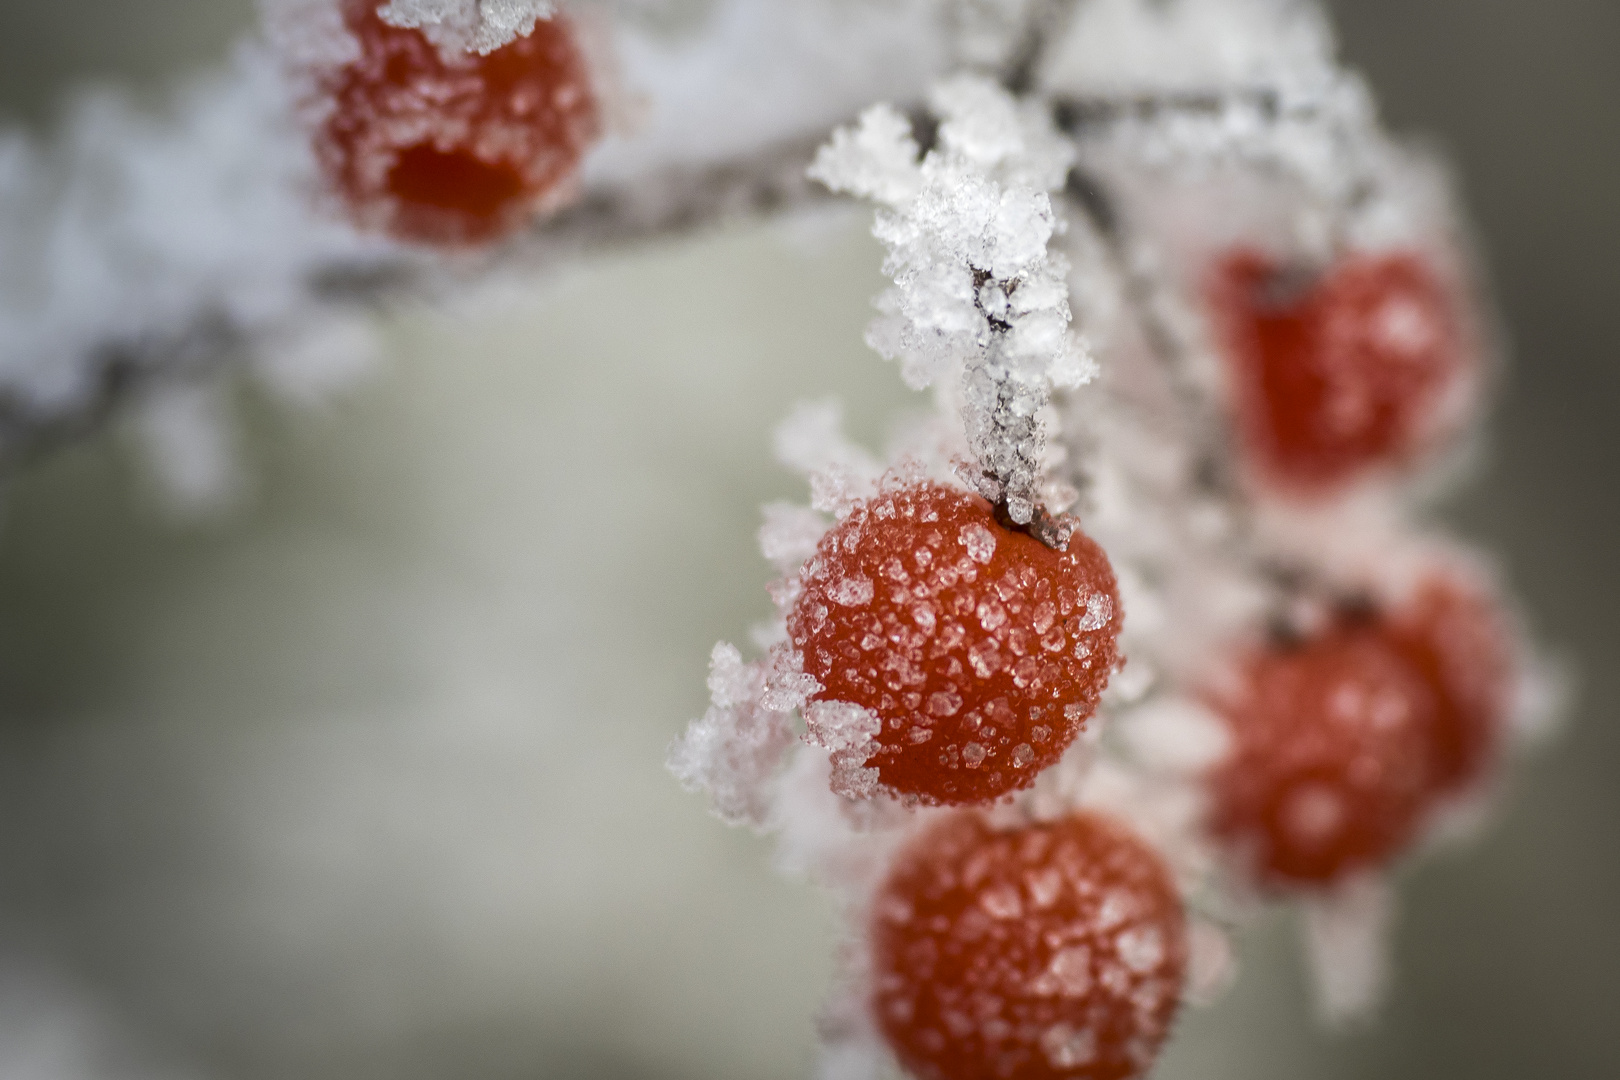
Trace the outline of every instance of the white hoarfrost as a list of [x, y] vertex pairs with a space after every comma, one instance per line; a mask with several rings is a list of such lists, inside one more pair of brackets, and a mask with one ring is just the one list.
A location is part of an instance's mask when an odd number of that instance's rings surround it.
[[314, 162], [292, 108], [292, 94], [269, 55], [244, 47], [224, 74], [204, 78], [182, 91], [174, 115], [164, 121], [142, 115], [118, 97], [102, 94], [83, 100], [53, 144], [41, 145], [18, 135], [0, 138], [0, 390], [45, 415], [100, 393], [107, 350], [119, 351], [133, 374], [160, 363], [182, 374], [206, 369], [216, 356], [302, 317], [320, 319], [323, 307], [305, 277], [314, 266], [347, 262], [360, 267], [385, 247], [311, 210]]
[[770, 811], [770, 786], [784, 752], [794, 737], [788, 713], [763, 705], [766, 676], [762, 664], [744, 663], [737, 648], [722, 641], [713, 648], [708, 684], [711, 695], [711, 706], [669, 750], [668, 767], [688, 790], [708, 791], [716, 813], [728, 822], [763, 827]]
[[959, 76], [935, 85], [928, 99], [937, 120], [937, 145], [922, 153], [907, 118], [890, 105], [873, 106], [852, 129], [841, 129], [817, 156], [810, 175], [833, 189], [869, 198], [880, 205], [873, 234], [890, 250], [884, 269], [896, 283], [877, 300], [881, 314], [869, 330], [868, 341], [882, 356], [899, 359], [906, 383], [920, 390], [947, 376], [957, 377], [967, 439], [980, 470], [972, 479], [983, 495], [1004, 506], [1014, 521], [1028, 524], [1034, 516], [1043, 469], [1042, 412], [1054, 387], [1076, 387], [1094, 377], [1096, 366], [1070, 326], [1066, 259], [1049, 247], [1060, 226], [1050, 193], [1063, 187], [1074, 149], [1054, 128], [1048, 108], [1017, 100], [986, 77]]
[[378, 8], [380, 17], [391, 25], [419, 29], [441, 49], [487, 54], [516, 39], [530, 34], [538, 20], [549, 19], [557, 8], [551, 0], [391, 0]]

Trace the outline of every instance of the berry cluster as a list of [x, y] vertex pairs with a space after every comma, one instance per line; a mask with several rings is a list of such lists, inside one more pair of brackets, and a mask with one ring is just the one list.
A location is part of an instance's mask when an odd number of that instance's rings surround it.
[[[1324, 47], [1319, 84], [1348, 92], [1260, 107], [1245, 92], [1187, 96], [1179, 74], [1145, 68], [1124, 80], [1101, 50], [1116, 17], [1173, 56], [1197, 42], [1153, 2], [1077, 7], [1072, 54], [1053, 53], [1039, 79], [1065, 74], [1022, 97], [972, 75], [941, 80], [927, 99], [933, 126], [876, 105], [822, 148], [811, 176], [874, 201], [893, 285], [867, 338], [918, 389], [934, 386], [945, 419], [892, 454], [890, 474], [824, 427], [784, 438], [784, 457], [810, 474], [815, 510], [774, 509], [763, 546], [785, 571], [764, 659], [745, 666], [734, 649], [711, 675], [712, 707], [671, 756], [682, 781], [709, 789], [730, 817], [773, 828], [865, 915], [840, 1037], [878, 1045], [923, 1080], [1125, 1080], [1149, 1069], [1188, 985], [1218, 985], [1233, 896], [1293, 895], [1366, 951], [1319, 984], [1324, 1012], [1371, 1005], [1376, 959], [1378, 878], [1444, 809], [1483, 788], [1500, 756], [1517, 694], [1518, 646], [1493, 591], [1464, 555], [1439, 556], [1406, 525], [1416, 483], [1465, 420], [1484, 363], [1445, 225], [1408, 185], [1414, 163], [1383, 142]], [[780, 776], [775, 751], [797, 735], [807, 744]], [[1120, 721], [1118, 739], [1085, 732], [1100, 711]], [[1055, 516], [1042, 499], [1078, 507], [1081, 517]], [[1103, 385], [1068, 398], [1101, 368]], [[979, 493], [935, 479], [951, 472]], [[1254, 216], [1226, 212], [1249, 197]], [[1187, 304], [1203, 303], [1208, 334]]]
[[[1479, 784], [1496, 752], [1510, 705], [1513, 659], [1510, 637], [1489, 593], [1450, 570], [1436, 569], [1405, 602], [1349, 604], [1307, 634], [1275, 633], [1265, 646], [1245, 650], [1206, 696], [1226, 721], [1233, 751], [1211, 776], [1212, 826], [1256, 879], [1272, 887], [1331, 885], [1358, 871], [1380, 868], [1401, 852], [1437, 803]], [[1450, 422], [1448, 406], [1473, 367], [1453, 295], [1422, 255], [1409, 251], [1350, 254], [1311, 281], [1290, 274], [1274, 259], [1245, 248], [1218, 260], [1209, 297], [1222, 336], [1238, 445], [1260, 483], [1256, 498], [1307, 496], [1329, 506], [1371, 472], [1410, 473]]]

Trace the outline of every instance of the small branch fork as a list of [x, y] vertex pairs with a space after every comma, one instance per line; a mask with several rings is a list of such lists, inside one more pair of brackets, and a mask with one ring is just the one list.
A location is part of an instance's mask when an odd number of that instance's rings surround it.
[[[518, 238], [474, 262], [447, 267], [414, 250], [390, 258], [332, 263], [310, 269], [304, 285], [314, 308], [376, 308], [443, 297], [501, 273], [539, 273], [583, 255], [679, 237], [735, 220], [757, 220], [835, 202], [835, 197], [806, 177], [806, 169], [827, 135], [820, 129], [767, 145], [743, 157], [706, 165], [673, 167], [635, 180], [586, 188], [578, 202], [537, 223]], [[43, 404], [0, 392], [0, 475], [99, 429], [126, 403], [161, 387], [209, 377], [254, 355], [256, 336], [218, 310], [204, 309], [187, 326], [102, 342], [94, 350], [89, 391], [66, 403]], [[1053, 100], [1053, 117], [1063, 131], [1080, 140], [1104, 132], [1116, 122], [1179, 113], [1213, 115], [1233, 97], [1214, 94], [1177, 94], [1160, 99]], [[921, 107], [908, 110], [924, 150], [932, 143], [938, 120]], [[1056, 537], [1062, 529], [1038, 519], [1022, 529]]]

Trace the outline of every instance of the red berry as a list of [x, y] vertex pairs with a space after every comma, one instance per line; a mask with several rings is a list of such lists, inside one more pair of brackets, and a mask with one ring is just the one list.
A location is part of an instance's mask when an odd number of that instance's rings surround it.
[[1413, 598], [1392, 618], [1390, 630], [1395, 644], [1408, 662], [1437, 693], [1438, 706], [1430, 733], [1431, 791], [1438, 796], [1465, 790], [1487, 773], [1499, 750], [1513, 695], [1515, 660], [1511, 635], [1491, 598], [1484, 592], [1452, 576], [1434, 575], [1423, 582]]
[[1233, 750], [1212, 777], [1213, 829], [1233, 845], [1259, 879], [1271, 885], [1330, 883], [1353, 871], [1384, 864], [1404, 846], [1416, 826], [1430, 791], [1430, 738], [1440, 706], [1435, 689], [1410, 664], [1383, 623], [1371, 617], [1346, 618], [1309, 641], [1274, 645], [1247, 656], [1213, 698], [1231, 730]]
[[1213, 775], [1213, 828], [1237, 849], [1259, 879], [1271, 885], [1331, 883], [1356, 870], [1383, 865], [1400, 852], [1413, 833], [1434, 791], [1433, 743], [1442, 712], [1442, 695], [1410, 657], [1388, 621], [1374, 615], [1346, 616], [1309, 641], [1277, 644], [1249, 655], [1213, 697], [1233, 736], [1232, 752]]
[[1114, 820], [1092, 813], [1009, 831], [995, 831], [979, 815], [964, 811], [946, 817], [903, 849], [875, 900], [872, 923], [875, 1018], [904, 1067], [923, 1080], [1048, 1080], [1119, 1080], [1140, 1075], [1151, 1064], [1177, 1010], [1187, 962], [1185, 915], [1176, 888], [1162, 860], [1143, 841]]
[[1033, 782], [1034, 775], [1057, 760], [1085, 723], [1117, 662], [1116, 639], [1123, 619], [1107, 555], [1078, 530], [1062, 552], [1000, 525], [983, 498], [930, 482], [886, 491], [859, 506], [827, 533], [801, 574], [802, 591], [787, 621], [791, 643], [802, 653], [805, 672], [821, 683], [806, 716], [817, 734], [816, 703], [848, 703], [874, 716], [870, 742], [862, 740], [837, 763], [883, 790], [937, 804], [982, 804]]
[[1275, 483], [1298, 490], [1317, 491], [1339, 485], [1372, 467], [1404, 464], [1443, 427], [1445, 399], [1466, 369], [1465, 350], [1452, 295], [1423, 258], [1412, 253], [1350, 255], [1301, 290], [1272, 258], [1246, 249], [1226, 257], [1217, 267], [1209, 296], [1225, 346], [1240, 440], [1259, 471]]
[[317, 136], [317, 156], [327, 177], [359, 222], [402, 239], [450, 245], [488, 241], [518, 228], [547, 196], [556, 196], [574, 174], [584, 152], [600, 133], [598, 109], [588, 70], [570, 22], [560, 16], [538, 22], [532, 32], [486, 55], [446, 56], [418, 30], [393, 27], [377, 16], [378, 0], [344, 0], [343, 18], [358, 44], [359, 56], [324, 79], [323, 89], [332, 106]]

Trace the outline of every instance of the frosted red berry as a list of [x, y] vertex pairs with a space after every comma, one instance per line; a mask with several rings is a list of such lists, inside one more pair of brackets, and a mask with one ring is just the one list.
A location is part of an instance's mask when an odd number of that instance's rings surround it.
[[842, 735], [817, 730], [855, 705], [871, 726], [857, 741], [846, 738], [835, 754], [847, 794], [892, 793], [936, 804], [979, 804], [1030, 784], [1038, 772], [1056, 761], [1087, 721], [1118, 660], [1116, 641], [1122, 619], [1114, 576], [1103, 550], [1077, 530], [1062, 552], [998, 523], [989, 504], [978, 496], [930, 482], [885, 491], [856, 507], [827, 533], [800, 575], [802, 590], [788, 618], [789, 640], [821, 687], [806, 710], [812, 733], [833, 746]]
[[1260, 475], [1279, 485], [1307, 492], [1336, 487], [1373, 467], [1404, 465], [1446, 425], [1448, 399], [1467, 369], [1468, 358], [1453, 295], [1421, 254], [1406, 252], [1349, 255], [1311, 282], [1301, 284], [1268, 255], [1243, 249], [1219, 261], [1209, 296], [1226, 357], [1239, 438]]
[[1468, 789], [1487, 774], [1501, 747], [1514, 690], [1517, 663], [1510, 631], [1491, 596], [1478, 586], [1450, 574], [1435, 574], [1424, 580], [1411, 598], [1391, 617], [1389, 632], [1397, 649], [1435, 692], [1438, 706], [1430, 730], [1431, 792], [1439, 797]]
[[1050, 823], [998, 832], [975, 813], [961, 811], [942, 820], [903, 849], [875, 899], [871, 929], [874, 960], [874, 1010], [878, 1024], [902, 1064], [920, 1080], [1122, 1080], [1146, 1072], [1168, 1032], [1181, 995], [1188, 954], [1185, 915], [1176, 888], [1162, 860], [1145, 842], [1111, 818], [1088, 812]]
[[328, 180], [360, 223], [406, 240], [448, 245], [487, 242], [520, 227], [540, 204], [564, 190], [600, 129], [599, 111], [587, 64], [570, 23], [561, 16], [537, 22], [533, 31], [486, 55], [446, 55], [418, 30], [393, 27], [380, 19], [377, 0], [343, 0], [343, 20], [358, 45], [358, 56], [323, 79], [323, 95], [331, 105], [316, 138], [317, 157]]
[[1232, 737], [1231, 752], [1212, 775], [1212, 825], [1260, 881], [1272, 885], [1325, 885], [1357, 870], [1385, 865], [1407, 843], [1428, 803], [1432, 785], [1431, 738], [1442, 706], [1438, 692], [1410, 661], [1381, 618], [1359, 615], [1345, 618], [1308, 640], [1273, 644], [1242, 659], [1210, 699], [1226, 721]]

